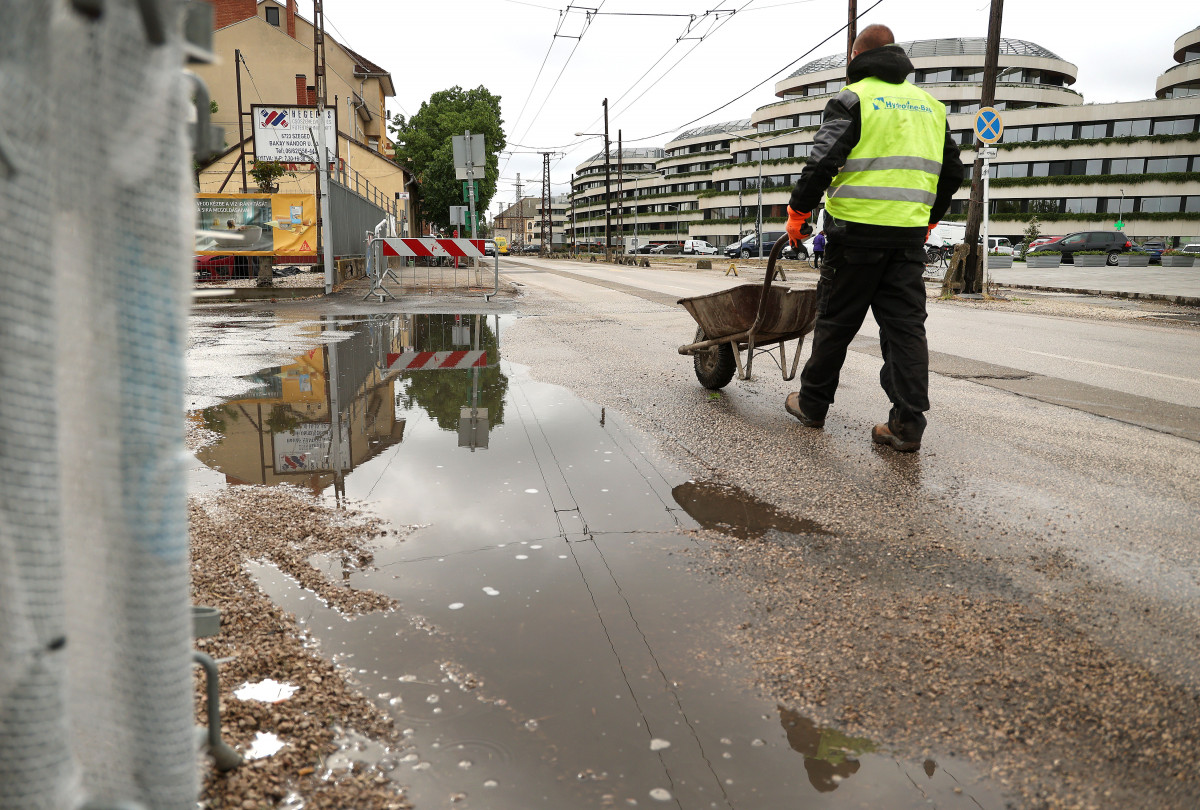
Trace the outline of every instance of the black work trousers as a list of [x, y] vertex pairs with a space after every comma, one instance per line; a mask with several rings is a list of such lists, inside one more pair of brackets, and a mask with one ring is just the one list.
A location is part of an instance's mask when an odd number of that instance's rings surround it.
[[925, 255], [921, 247], [889, 248], [847, 246], [831, 239], [826, 244], [825, 259], [817, 289], [817, 318], [810, 357], [801, 374], [800, 406], [807, 416], [823, 419], [833, 401], [848, 347], [859, 330], [869, 307], [879, 326], [883, 363], [879, 382], [893, 405], [888, 420], [890, 430], [905, 441], [919, 441], [927, 424], [924, 412], [928, 410], [928, 350], [924, 324], [926, 317], [926, 295], [924, 281]]

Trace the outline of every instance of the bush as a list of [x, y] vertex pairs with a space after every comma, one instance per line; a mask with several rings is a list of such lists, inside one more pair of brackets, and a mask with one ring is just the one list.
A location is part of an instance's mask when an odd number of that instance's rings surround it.
[[1027, 257], [1048, 256], [1061, 256], [1061, 253], [1058, 251], [1042, 251], [1041, 250], [1027, 253]]
[[[1098, 256], [1107, 255], [1107, 251], [1099, 250], [1089, 250], [1087, 251], [1078, 251], [1073, 254], [1076, 255], [1096, 255]], [[1033, 255], [1038, 255], [1036, 254], [1030, 254]]]
[[1171, 256], [1182, 256], [1196, 258], [1200, 258], [1200, 253], [1192, 252], [1188, 252], [1176, 249], [1171, 249], [1163, 252], [1162, 255]]

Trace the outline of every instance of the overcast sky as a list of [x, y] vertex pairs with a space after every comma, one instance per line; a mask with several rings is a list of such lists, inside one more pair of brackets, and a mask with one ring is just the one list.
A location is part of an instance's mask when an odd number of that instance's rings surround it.
[[[388, 111], [415, 114], [432, 93], [457, 85], [467, 88], [483, 85], [501, 97], [508, 143], [568, 154], [553, 158], [551, 176], [555, 194], [566, 191], [573, 168], [603, 148], [599, 137], [580, 143], [574, 132], [603, 132], [601, 100], [609, 97], [611, 141], [622, 128], [626, 145], [662, 146], [685, 123], [702, 116], [693, 126], [750, 117], [756, 107], [775, 101], [774, 83], [796, 69], [792, 66], [736, 102], [724, 105], [815, 48], [797, 64], [845, 50], [844, 31], [822, 46], [818, 44], [845, 24], [847, 4], [830, 0], [577, 0], [602, 12], [587, 23], [581, 10], [566, 11], [566, 0], [452, 0], [448, 2], [325, 0], [326, 32], [391, 72], [397, 93]], [[1172, 65], [1173, 40], [1200, 24], [1200, 4], [1194, 0], [1146, 0], [1138, 4], [1113, 0], [1008, 0], [1004, 5], [1003, 36], [1035, 42], [1078, 66], [1077, 89], [1088, 103], [1153, 98], [1156, 77]], [[989, 0], [884, 0], [860, 19], [859, 28], [874, 21], [890, 25], [899, 41], [947, 37], [987, 37]], [[539, 195], [543, 160], [536, 154], [503, 155], [499, 197], [515, 200], [515, 179], [520, 172], [526, 195]], [[300, 14], [312, 19], [312, 0], [299, 0]], [[704, 15], [712, 9], [738, 9], [734, 15]], [[858, 0], [860, 15], [876, 0]], [[620, 16], [606, 12], [684, 16]], [[690, 13], [697, 16], [686, 39]]]

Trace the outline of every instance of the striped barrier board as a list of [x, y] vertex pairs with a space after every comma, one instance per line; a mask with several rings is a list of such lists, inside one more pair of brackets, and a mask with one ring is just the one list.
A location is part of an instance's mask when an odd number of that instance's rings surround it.
[[488, 366], [486, 350], [461, 350], [454, 351], [387, 353], [388, 372], [398, 372], [437, 369], [461, 369], [478, 367], [483, 368]]
[[379, 239], [383, 255], [402, 257], [441, 257], [466, 258], [482, 258], [487, 240], [455, 238], [437, 238], [431, 237], [409, 238], [389, 237]]

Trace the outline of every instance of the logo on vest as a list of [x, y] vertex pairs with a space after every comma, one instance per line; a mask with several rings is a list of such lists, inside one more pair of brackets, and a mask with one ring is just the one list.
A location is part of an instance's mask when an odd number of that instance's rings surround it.
[[890, 97], [883, 96], [872, 99], [873, 110], [892, 110], [914, 112], [932, 113], [935, 111], [931, 107], [923, 103], [900, 97]]

